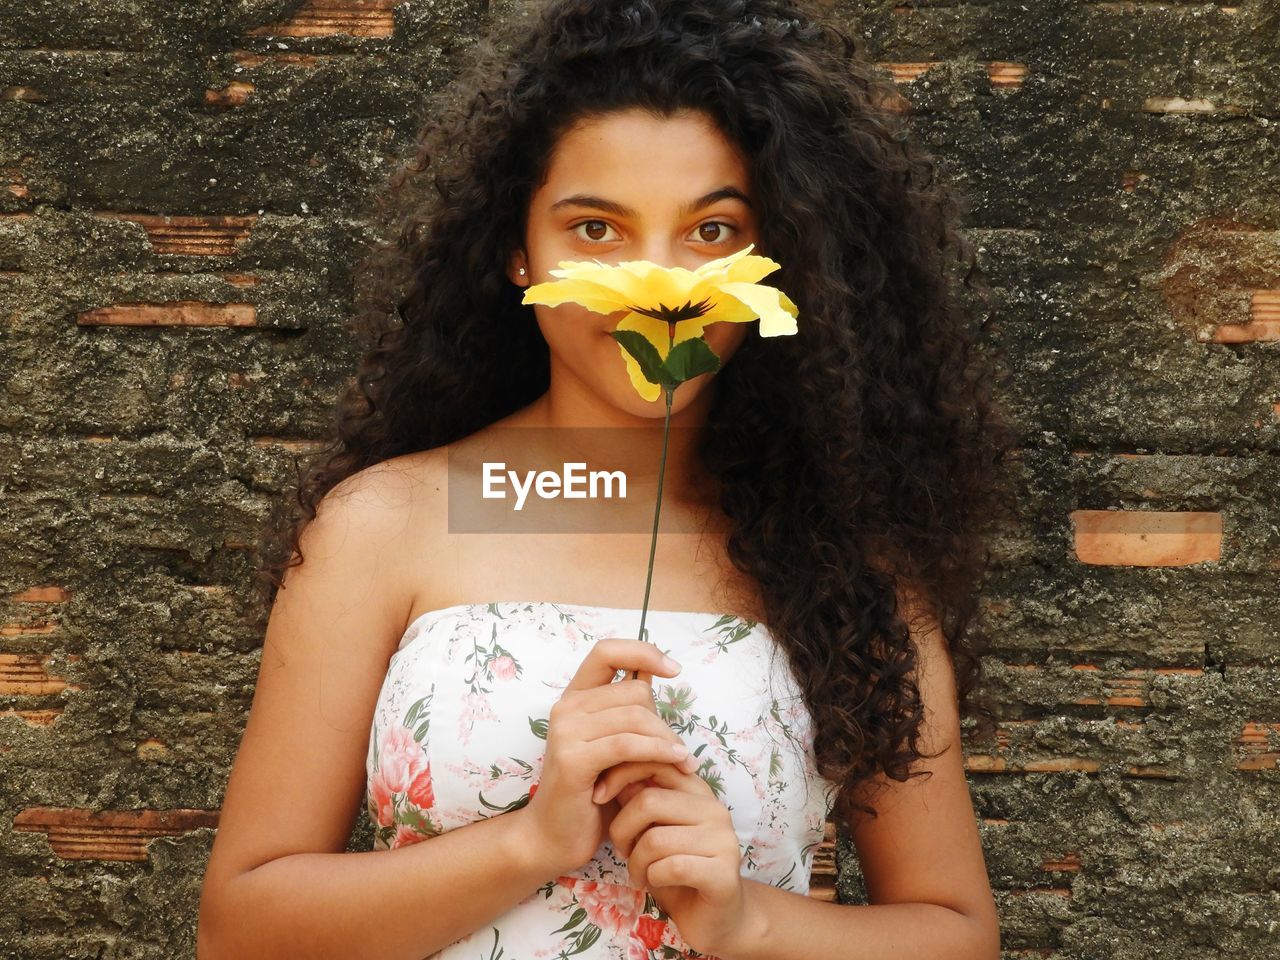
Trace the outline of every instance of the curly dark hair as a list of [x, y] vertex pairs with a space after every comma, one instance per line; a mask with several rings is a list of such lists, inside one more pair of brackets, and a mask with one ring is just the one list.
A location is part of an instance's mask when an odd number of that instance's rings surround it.
[[731, 526], [727, 551], [734, 566], [758, 584], [767, 624], [790, 661], [814, 720], [813, 751], [821, 774], [842, 786], [834, 800], [841, 817], [875, 813], [861, 787], [918, 774], [923, 709], [913, 676], [918, 654], [906, 622], [919, 601], [938, 618], [955, 664], [961, 711], [983, 736], [994, 730], [993, 711], [975, 692], [986, 642], [974, 627], [978, 587], [991, 553], [984, 537], [1011, 500], [1000, 464], [1017, 439], [993, 398], [995, 375], [961, 295], [976, 289], [972, 247], [954, 228], [963, 206], [939, 180], [934, 159], [907, 134], [891, 83], [860, 58], [855, 40], [803, 3], [783, 0], [559, 0], [501, 12], [454, 83], [424, 112], [414, 156], [387, 179], [374, 213], [394, 239], [375, 243], [357, 271], [365, 289], [353, 324], [367, 352], [337, 404], [328, 444], [298, 476], [296, 509], [278, 509], [265, 541], [266, 603], [300, 555], [297, 541], [321, 499], [344, 478], [389, 458], [453, 442], [530, 404], [549, 387], [548, 346], [504, 267], [523, 241], [526, 210], [559, 135], [586, 116], [624, 108], [705, 111], [749, 159], [763, 247], [782, 267], [771, 276], [799, 305], [800, 334], [763, 341], [755, 326], [720, 373], [702, 455]]

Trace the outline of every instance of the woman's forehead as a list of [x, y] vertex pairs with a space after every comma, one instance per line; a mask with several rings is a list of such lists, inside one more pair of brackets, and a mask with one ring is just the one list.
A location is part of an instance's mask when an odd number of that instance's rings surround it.
[[[636, 209], [629, 198], [669, 197], [674, 206], [683, 207], [726, 185], [749, 198], [750, 192], [746, 166], [738, 150], [708, 121], [688, 116], [661, 118], [635, 110], [576, 125], [561, 137], [552, 155], [547, 177], [540, 188], [547, 209], [574, 196], [602, 197], [626, 208]], [[628, 211], [615, 208], [614, 214], [623, 215]]]

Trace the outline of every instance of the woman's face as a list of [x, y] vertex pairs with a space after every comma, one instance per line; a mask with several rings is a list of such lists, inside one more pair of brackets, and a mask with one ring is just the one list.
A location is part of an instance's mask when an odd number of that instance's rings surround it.
[[[507, 271], [512, 282], [523, 287], [557, 279], [549, 273], [562, 260], [596, 260], [611, 264], [626, 260], [648, 260], [662, 266], [692, 269], [756, 243], [760, 256], [746, 161], [706, 115], [689, 110], [664, 119], [637, 108], [601, 115], [582, 122], [561, 137], [552, 155], [547, 179], [531, 196], [524, 250], [514, 254]], [[566, 376], [584, 389], [573, 392], [641, 417], [662, 417], [666, 400], [644, 401], [631, 385], [619, 345], [610, 334], [626, 313], [599, 314], [570, 301], [558, 306], [533, 305], [536, 320], [550, 350], [553, 382]], [[706, 326], [703, 337], [725, 364], [749, 331], [747, 323], [721, 322]], [[673, 415], [706, 390], [713, 375], [702, 375], [680, 385], [673, 394]]]

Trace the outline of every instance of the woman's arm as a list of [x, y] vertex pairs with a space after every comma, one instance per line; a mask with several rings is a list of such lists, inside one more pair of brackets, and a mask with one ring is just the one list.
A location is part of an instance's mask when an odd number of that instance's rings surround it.
[[881, 789], [871, 800], [880, 816], [850, 825], [868, 893], [868, 905], [845, 905], [821, 901], [744, 878], [752, 929], [743, 931], [739, 948], [718, 954], [728, 960], [1000, 960], [1000, 930], [964, 769], [954, 667], [935, 616], [910, 596], [905, 601], [920, 658], [916, 680], [925, 709], [921, 740], [922, 753], [935, 753], [945, 745], [947, 750], [934, 760], [920, 760], [918, 767], [934, 771], [932, 776], [899, 782], [880, 779]]
[[278, 858], [230, 879], [218, 892], [217, 905], [202, 908], [197, 955], [202, 960], [306, 957], [383, 960], [421, 960], [499, 917], [555, 876], [549, 860], [529, 845], [523, 808], [450, 830], [434, 838], [392, 850], [351, 853], [297, 853]]
[[413, 585], [423, 575], [422, 550], [445, 548], [443, 476], [423, 478], [395, 465], [357, 473], [326, 499], [303, 535], [304, 563], [288, 570], [269, 619], [252, 707], [227, 788], [201, 896], [197, 953], [202, 960], [302, 957], [420, 960], [499, 916], [555, 874], [543, 852], [528, 846], [522, 809], [477, 822], [401, 849], [344, 853], [365, 792], [365, 766], [376, 699], [410, 609]]

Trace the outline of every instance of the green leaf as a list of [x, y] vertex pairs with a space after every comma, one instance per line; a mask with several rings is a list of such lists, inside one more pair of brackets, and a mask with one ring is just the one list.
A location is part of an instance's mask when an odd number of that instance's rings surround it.
[[668, 370], [664, 367], [662, 359], [656, 347], [641, 333], [631, 330], [615, 330], [610, 333], [627, 353], [635, 359], [643, 374], [650, 383], [673, 388], [681, 381], [672, 379]]
[[587, 911], [579, 907], [574, 910], [569, 919], [564, 925], [556, 930], [551, 933], [560, 933], [571, 929], [587, 918]]
[[669, 353], [665, 361], [665, 368], [678, 384], [705, 373], [715, 372], [720, 366], [719, 358], [702, 337], [694, 337], [676, 344]]
[[587, 951], [602, 935], [602, 931], [600, 927], [592, 924], [585, 929], [580, 936], [576, 945], [570, 950], [565, 953], [565, 956], [569, 956]]
[[405, 716], [404, 725], [408, 727], [413, 727], [420, 716], [422, 716], [430, 704], [433, 691], [425, 696], [415, 701], [408, 710]]

